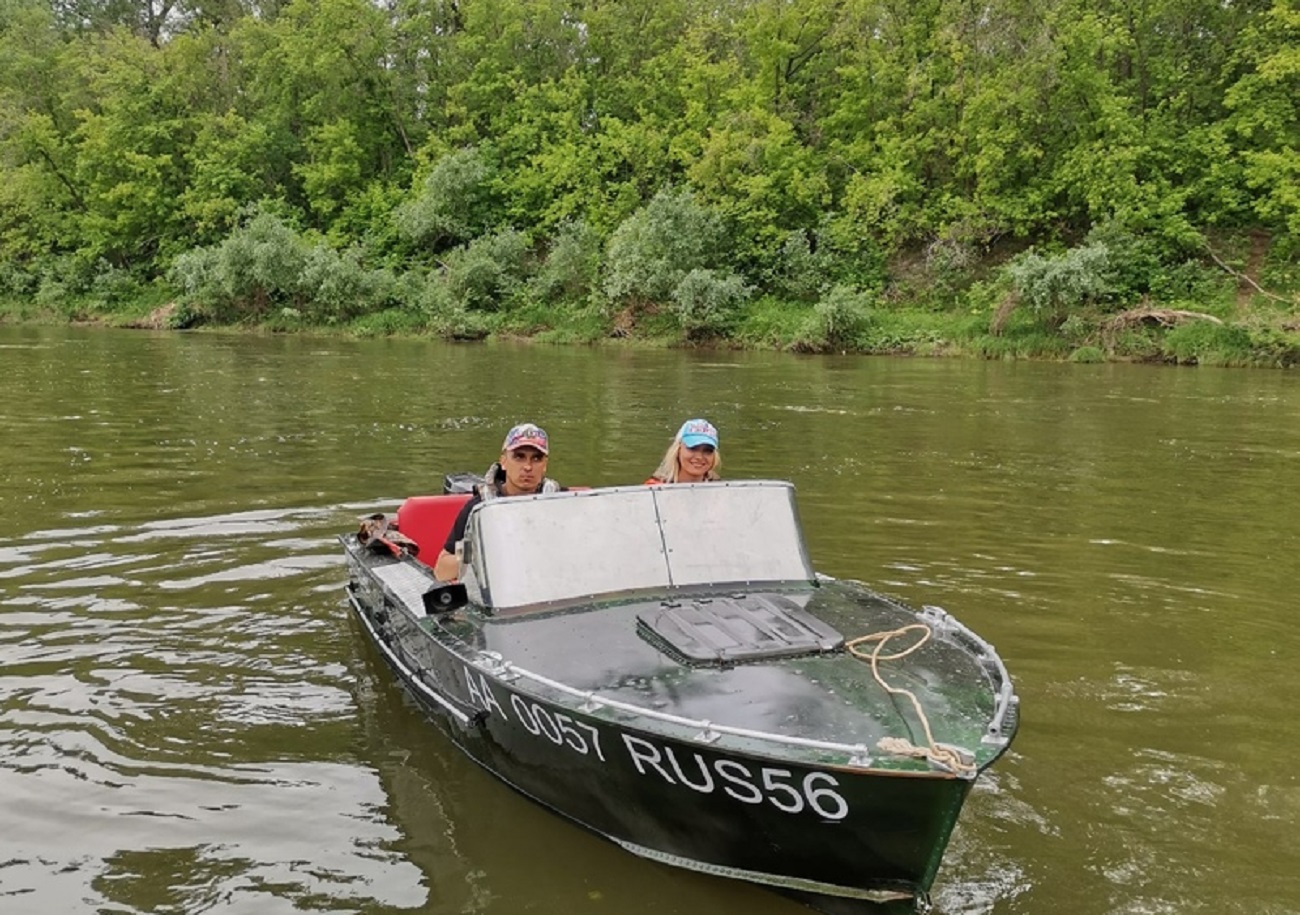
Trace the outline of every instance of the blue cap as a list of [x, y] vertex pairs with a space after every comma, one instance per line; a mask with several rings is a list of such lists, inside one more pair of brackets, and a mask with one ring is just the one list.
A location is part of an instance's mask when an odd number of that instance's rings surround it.
[[693, 419], [685, 422], [679, 431], [678, 437], [682, 444], [689, 448], [710, 444], [713, 448], [718, 449], [718, 433], [715, 427], [705, 419]]

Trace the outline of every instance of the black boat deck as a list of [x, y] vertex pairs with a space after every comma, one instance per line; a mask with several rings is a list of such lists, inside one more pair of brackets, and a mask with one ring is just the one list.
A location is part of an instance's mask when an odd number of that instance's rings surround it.
[[[433, 638], [455, 645], [470, 662], [481, 652], [494, 652], [514, 667], [563, 684], [577, 692], [691, 720], [790, 737], [867, 747], [878, 766], [923, 767], [915, 761], [882, 757], [873, 751], [882, 737], [903, 738], [920, 747], [926, 744], [924, 728], [908, 700], [889, 694], [873, 677], [871, 664], [844, 651], [841, 641], [917, 623], [917, 614], [852, 582], [829, 581], [800, 590], [749, 593], [747, 603], [774, 606], [802, 605], [801, 615], [815, 621], [817, 637], [782, 656], [753, 659], [732, 656], [724, 662], [703, 664], [681, 657], [647, 632], [647, 621], [661, 621], [664, 616], [701, 618], [701, 609], [730, 603], [729, 593], [625, 601], [498, 617], [485, 615], [472, 608], [424, 618], [423, 625]], [[892, 686], [916, 694], [937, 740], [969, 751], [981, 767], [1001, 750], [982, 742], [994, 710], [995, 691], [977, 653], [952, 639], [935, 638], [903, 659], [879, 662], [880, 675]], [[382, 562], [371, 571], [413, 614], [423, 616], [422, 594], [431, 586], [427, 568], [413, 562]], [[883, 655], [905, 649], [920, 637], [912, 632], [887, 645]], [[549, 694], [547, 687], [523, 677], [515, 684], [522, 690]]]

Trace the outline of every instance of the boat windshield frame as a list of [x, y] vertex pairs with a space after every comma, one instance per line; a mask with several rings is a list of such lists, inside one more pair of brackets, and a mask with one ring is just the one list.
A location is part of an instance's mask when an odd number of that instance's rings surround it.
[[799, 521], [793, 486], [789, 482], [761, 480], [602, 488], [488, 500], [474, 507], [467, 523], [463, 579], [471, 601], [494, 613], [506, 613], [659, 592], [816, 582]]

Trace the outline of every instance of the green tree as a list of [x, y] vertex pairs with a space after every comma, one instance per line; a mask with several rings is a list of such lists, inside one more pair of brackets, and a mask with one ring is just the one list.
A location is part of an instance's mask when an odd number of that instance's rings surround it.
[[1274, 0], [1272, 7], [1246, 30], [1240, 53], [1245, 72], [1228, 90], [1225, 101], [1232, 113], [1226, 123], [1240, 149], [1247, 185], [1257, 193], [1254, 209], [1262, 219], [1300, 237], [1300, 8], [1291, 0]]

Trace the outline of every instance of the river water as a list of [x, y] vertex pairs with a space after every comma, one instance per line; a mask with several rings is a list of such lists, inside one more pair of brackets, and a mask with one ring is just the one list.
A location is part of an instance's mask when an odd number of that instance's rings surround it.
[[364, 511], [393, 509], [404, 494], [437, 491], [444, 471], [484, 469], [510, 423], [535, 419], [552, 433], [551, 474], [569, 484], [603, 485], [644, 480], [681, 420], [703, 414], [721, 428], [725, 476], [792, 479], [815, 565], [828, 574], [862, 579], [916, 604], [940, 604], [999, 647], [1023, 702], [1020, 736], [967, 802], [934, 890], [938, 914], [1300, 913], [1300, 781], [1289, 763], [1300, 742], [1295, 703], [1300, 644], [1293, 627], [1300, 534], [1300, 375], [1275, 371], [825, 357], [0, 327], [0, 913], [525, 913], [797, 915], [802, 907], [763, 890], [642, 861], [534, 807], [446, 748], [368, 647], [346, 611], [338, 536]]

